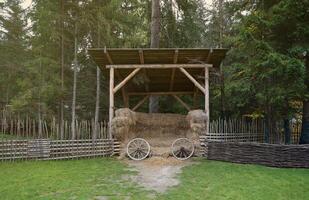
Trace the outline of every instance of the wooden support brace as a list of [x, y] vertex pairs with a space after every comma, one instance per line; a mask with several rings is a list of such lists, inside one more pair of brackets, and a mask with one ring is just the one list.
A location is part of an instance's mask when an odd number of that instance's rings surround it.
[[[144, 57], [143, 50], [141, 49], [139, 50], [140, 64], [144, 64]], [[145, 83], [144, 86], [145, 86], [145, 90], [148, 92], [149, 91], [149, 87], [148, 83]], [[143, 68], [142, 72], [145, 78], [147, 77], [146, 69]]]
[[131, 96], [137, 96], [152, 95], [193, 95], [194, 92], [188, 91], [177, 91], [175, 92], [129, 92], [128, 95]]
[[104, 51], [104, 53], [106, 57], [110, 64], [113, 64], [113, 62], [105, 46]]
[[110, 65], [106, 65], [106, 68], [124, 69], [139, 68], [156, 69], [162, 69], [179, 68], [199, 68], [212, 67], [212, 65], [210, 64], [132, 64], [128, 65], [126, 64], [122, 64], [116, 65], [112, 64]]
[[112, 139], [112, 120], [114, 116], [114, 94], [113, 90], [114, 86], [114, 70], [112, 67], [110, 70], [110, 75], [109, 92], [109, 138]]
[[[170, 88], [169, 86], [170, 91], [172, 91], [174, 86], [174, 80], [176, 68], [173, 68], [172, 70], [170, 84]], [[175, 65], [178, 61], [178, 49], [176, 49], [174, 55], [173, 62]]]
[[[124, 87], [122, 87], [121, 90], [124, 103], [125, 106], [128, 107], [127, 102], [128, 102], [126, 97], [126, 93]], [[109, 63], [109, 64], [113, 64], [113, 61], [108, 52], [105, 46], [104, 51], [104, 53]], [[122, 79], [120, 73], [116, 70], [117, 71], [113, 72], [113, 74], [116, 73], [117, 77], [120, 79]], [[113, 79], [113, 83], [114, 85], [114, 81]]]
[[[195, 80], [184, 68], [179, 68], [181, 71], [182, 72], [191, 80], [194, 85], [198, 88], [205, 94], [205, 89], [206, 88], [202, 87], [202, 85]], [[206, 68], [208, 69], [209, 68], [205, 67]]]
[[210, 115], [209, 98], [209, 70], [206, 66], [205, 68], [205, 94], [204, 92], [205, 96], [205, 111], [207, 118], [207, 123], [206, 134], [208, 134], [210, 121]]
[[182, 100], [176, 95], [173, 95], [174, 98], [181, 104], [189, 111], [191, 110], [189, 106]]
[[134, 106], [132, 110], [134, 111], [138, 109], [149, 97], [149, 95], [146, 96]]
[[134, 69], [123, 81], [122, 81], [113, 89], [113, 93], [115, 93], [127, 83], [136, 73], [139, 73], [137, 72], [141, 69], [139, 68]]

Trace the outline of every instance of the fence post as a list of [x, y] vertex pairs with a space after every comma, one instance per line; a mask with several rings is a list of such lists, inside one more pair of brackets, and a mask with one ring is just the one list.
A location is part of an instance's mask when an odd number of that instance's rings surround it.
[[284, 119], [284, 130], [285, 140], [285, 144], [290, 144], [291, 130], [290, 131], [289, 121], [288, 119]]

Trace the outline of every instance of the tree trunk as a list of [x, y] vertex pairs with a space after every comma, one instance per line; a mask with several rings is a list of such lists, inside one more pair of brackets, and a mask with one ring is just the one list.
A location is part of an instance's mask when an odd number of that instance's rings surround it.
[[[98, 125], [99, 117], [100, 99], [100, 69], [101, 68], [97, 67], [96, 78], [96, 86], [97, 84], [96, 93], [96, 101], [95, 112], [94, 125], [93, 134], [92, 138], [95, 139], [97, 138]], [[97, 35], [98, 42], [97, 46], [99, 49], [101, 40], [100, 35], [100, 26], [98, 22], [98, 37]]]
[[[300, 144], [309, 144], [309, 100], [305, 100], [304, 102], [303, 100], [303, 107], [302, 124], [302, 130], [300, 140]], [[305, 59], [306, 74], [305, 81], [307, 93], [308, 95], [309, 89], [309, 54], [307, 51]]]
[[[153, 48], [159, 48], [160, 40], [160, 0], [152, 0], [152, 6], [151, 25], [151, 43], [150, 47]], [[150, 96], [149, 101], [149, 112], [151, 113], [158, 112], [159, 108], [159, 100], [158, 96]]]
[[[221, 114], [221, 118], [225, 118], [225, 79], [224, 74], [223, 63], [221, 63], [220, 68], [220, 87], [220, 91], [221, 95], [220, 100]], [[219, 18], [219, 47], [222, 48], [223, 46], [223, 39], [224, 23], [224, 19], [223, 6], [224, 0], [219, 0], [218, 10]]]
[[95, 114], [94, 125], [95, 123], [93, 134], [93, 139], [96, 139], [97, 137], [98, 126], [99, 116], [100, 100], [100, 70], [98, 66], [97, 68], [97, 77], [96, 82], [97, 86], [96, 91], [96, 101]]
[[71, 127], [72, 139], [76, 139], [75, 124], [76, 116], [75, 116], [76, 98], [76, 93], [77, 75], [77, 25], [75, 25], [75, 30], [74, 53], [74, 68], [73, 85], [73, 89], [72, 106], [72, 118]]
[[[60, 46], [61, 50], [61, 92], [65, 91], [64, 90], [64, 5], [65, 1], [64, 0], [60, 0], [61, 6], [61, 23], [60, 21], [61, 27], [61, 48]], [[63, 139], [64, 137], [64, 103], [62, 94], [61, 93], [60, 104], [60, 121], [59, 125], [60, 133], [60, 138]]]
[[42, 122], [41, 107], [41, 88], [43, 83], [41, 82], [43, 82], [42, 75], [42, 61], [41, 50], [40, 53], [40, 62], [39, 66], [40, 80], [40, 84], [38, 88], [39, 88], [38, 95], [39, 96], [38, 101], [39, 99], [38, 104], [38, 124], [39, 122], [38, 127], [39, 136], [41, 139], [42, 135]]

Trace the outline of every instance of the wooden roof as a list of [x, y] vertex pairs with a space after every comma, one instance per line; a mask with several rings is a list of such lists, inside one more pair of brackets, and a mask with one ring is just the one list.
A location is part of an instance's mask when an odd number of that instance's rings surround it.
[[[214, 68], [219, 68], [220, 65], [226, 54], [227, 49], [210, 49], [204, 48], [178, 49], [174, 48], [144, 49], [138, 49], [130, 48], [126, 49], [106, 48], [95, 48], [87, 50], [94, 60], [102, 70], [104, 74], [108, 76], [106, 65], [123, 65], [154, 64], [212, 64]], [[152, 69], [147, 68], [139, 72], [126, 86], [127, 92], [171, 92], [169, 91], [178, 92], [193, 92], [195, 87], [193, 83], [178, 69]], [[128, 68], [122, 69], [115, 69], [116, 80], [116, 84], [119, 82], [134, 70], [132, 66], [132, 69]], [[204, 69], [200, 68], [187, 68], [186, 70], [194, 77], [198, 80], [203, 76]]]

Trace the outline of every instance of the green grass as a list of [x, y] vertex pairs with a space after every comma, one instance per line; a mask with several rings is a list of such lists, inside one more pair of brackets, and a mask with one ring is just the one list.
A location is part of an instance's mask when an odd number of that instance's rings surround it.
[[147, 191], [133, 183], [123, 179], [122, 176], [129, 173], [134, 173], [127, 170], [127, 166], [115, 159], [105, 158], [101, 159], [97, 159], [61, 161], [35, 162], [0, 163], [0, 199], [77, 199], [94, 199], [99, 196], [105, 196], [109, 199], [146, 199], [154, 198], [157, 199], [175, 199], [179, 200], [184, 199], [205, 199], [209, 200], [232, 199], [238, 200], [245, 199], [267, 199], [294, 200], [308, 199], [309, 193], [309, 170], [303, 169], [281, 169], [250, 165], [243, 165], [212, 161], [202, 160], [198, 164], [184, 168], [183, 172], [180, 176], [181, 183], [179, 186], [172, 188], [166, 193], [161, 195], [151, 191]]
[[214, 161], [201, 160], [199, 164], [186, 168], [181, 176], [180, 175], [182, 183], [179, 187], [171, 189], [166, 195], [163, 195], [162, 199], [196, 199], [219, 200], [228, 199], [243, 200], [295, 200], [309, 199], [309, 169], [283, 169], [252, 165], [237, 164]]

